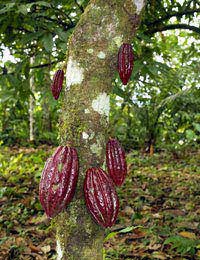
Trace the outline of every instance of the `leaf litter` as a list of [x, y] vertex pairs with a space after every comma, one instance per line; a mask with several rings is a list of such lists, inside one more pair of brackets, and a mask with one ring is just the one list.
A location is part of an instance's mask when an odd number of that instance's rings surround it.
[[[127, 155], [129, 174], [123, 186], [117, 189], [120, 199], [121, 208], [116, 225], [107, 231], [104, 246], [104, 260], [141, 259], [200, 259], [200, 155], [200, 151], [190, 154], [189, 152], [176, 160], [168, 153], [155, 154], [151, 157], [135, 153]], [[2, 259], [56, 259], [56, 248], [53, 230], [41, 207], [38, 198], [38, 185], [43, 167], [46, 160], [55, 148], [47, 146], [43, 146], [36, 149], [30, 148], [1, 148], [0, 158], [1, 170], [0, 206], [1, 214], [0, 220], [1, 226], [0, 250]]]

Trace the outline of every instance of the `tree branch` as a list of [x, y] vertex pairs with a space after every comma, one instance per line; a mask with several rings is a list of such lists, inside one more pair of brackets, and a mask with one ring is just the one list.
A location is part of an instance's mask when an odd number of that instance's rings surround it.
[[75, 25], [71, 19], [71, 18], [67, 16], [70, 21], [70, 22], [69, 24], [65, 22], [60, 19], [55, 19], [45, 16], [40, 15], [36, 17], [36, 19], [40, 18], [38, 19], [42, 18], [48, 21], [50, 21], [58, 24], [62, 26], [64, 30], [67, 30], [75, 27]]
[[193, 3], [193, 0], [189, 0], [188, 2], [185, 2], [186, 6], [186, 8], [189, 8], [190, 5], [192, 1]]
[[63, 60], [58, 60], [48, 63], [41, 64], [32, 66], [30, 66], [30, 69], [42, 68], [47, 67], [51, 65], [55, 64]]
[[169, 30], [180, 29], [184, 29], [193, 31], [199, 34], [200, 34], [200, 28], [186, 24], [171, 24], [169, 25], [165, 25], [149, 29], [147, 32], [147, 34], [155, 34], [153, 33]]
[[173, 13], [169, 13], [161, 18], [161, 19], [156, 20], [152, 22], [146, 22], [146, 25], [149, 26], [153, 26], [159, 23], [163, 23], [161, 22], [168, 20], [173, 17], [175, 16], [176, 17], [182, 17], [184, 15], [191, 14], [191, 15], [195, 13], [195, 12], [199, 13], [200, 12], [200, 8], [198, 9], [194, 9], [184, 10], [180, 12]]
[[75, 3], [83, 14], [84, 10], [83, 6], [78, 3], [77, 0], [75, 0]]
[[64, 21], [66, 17], [70, 22], [70, 25], [68, 26], [74, 26], [69, 28], [71, 28], [75, 27], [74, 23], [71, 18], [70, 15], [70, 13], [66, 14], [68, 13], [62, 11], [61, 9], [55, 8], [54, 9], [57, 13], [58, 16], [63, 16]]
[[[48, 63], [37, 65], [28, 67], [31, 69], [34, 69], [47, 67], [51, 65], [55, 64], [63, 60], [58, 60]], [[4, 64], [4, 67], [0, 67], [2, 69], [2, 73], [0, 75], [1, 76], [10, 74], [8, 75], [13, 75], [16, 73], [12, 72], [9, 72], [8, 74], [8, 70], [6, 66]]]

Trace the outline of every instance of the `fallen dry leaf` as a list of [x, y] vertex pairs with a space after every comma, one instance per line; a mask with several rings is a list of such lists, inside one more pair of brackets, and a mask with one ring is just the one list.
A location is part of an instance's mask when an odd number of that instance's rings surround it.
[[153, 254], [152, 254], [154, 258], [154, 259], [158, 259], [163, 260], [167, 259], [167, 257], [164, 253], [159, 251], [160, 252], [153, 252]]
[[179, 233], [180, 236], [191, 239], [196, 239], [196, 237], [195, 233], [184, 231], [183, 231]]
[[16, 237], [15, 240], [16, 245], [18, 245], [19, 246], [23, 244], [24, 240], [24, 238], [20, 237]]
[[41, 249], [45, 254], [51, 251], [51, 249], [50, 245], [45, 246], [41, 247]]
[[40, 260], [46, 260], [47, 258], [46, 257], [44, 258], [45, 257], [38, 255], [40, 254], [35, 253], [31, 253], [31, 255], [35, 258], [33, 259]]
[[175, 216], [182, 216], [186, 215], [186, 212], [182, 210], [176, 209], [168, 209], [170, 210], [165, 210], [165, 212], [169, 213]]
[[161, 248], [162, 245], [160, 244], [150, 244], [148, 247], [148, 249], [153, 250], [159, 250], [157, 249]]
[[29, 244], [29, 249], [30, 247], [31, 251], [36, 253], [41, 252], [41, 248], [33, 245], [34, 244]]

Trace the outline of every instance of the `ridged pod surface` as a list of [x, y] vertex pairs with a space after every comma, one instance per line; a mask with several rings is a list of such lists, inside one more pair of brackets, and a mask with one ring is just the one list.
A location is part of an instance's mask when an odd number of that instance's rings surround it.
[[87, 170], [85, 179], [84, 184], [84, 191], [86, 204], [91, 214], [98, 224], [105, 228], [110, 227], [115, 223], [118, 214], [119, 208], [119, 200], [113, 183], [111, 179], [101, 168], [96, 168], [94, 167]]
[[128, 82], [130, 78], [133, 68], [134, 57], [132, 48], [131, 44], [125, 43], [123, 43], [120, 48], [118, 54], [118, 70], [120, 78], [124, 86], [125, 85], [128, 83]]
[[121, 186], [123, 183], [125, 179], [127, 172], [127, 167], [125, 155], [125, 151], [124, 150], [118, 141], [118, 140], [110, 138], [106, 146], [106, 160], [108, 172], [116, 186]]
[[45, 211], [47, 216], [51, 218], [58, 214], [61, 210], [65, 208], [68, 203], [72, 200], [75, 190], [77, 182], [78, 176], [78, 158], [77, 154], [76, 149], [71, 147], [65, 146], [59, 146], [51, 157], [47, 161], [43, 170], [41, 180], [39, 186], [39, 198], [42, 206]]
[[51, 90], [54, 98], [56, 101], [59, 97], [60, 93], [61, 92], [64, 78], [64, 71], [60, 69], [61, 70], [57, 70], [55, 74], [54, 73], [53, 81], [51, 85]]

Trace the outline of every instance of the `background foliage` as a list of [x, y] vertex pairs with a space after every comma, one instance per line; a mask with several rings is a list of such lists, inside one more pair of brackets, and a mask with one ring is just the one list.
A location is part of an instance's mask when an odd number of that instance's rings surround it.
[[[199, 24], [198, 15], [200, 8], [198, 1], [158, 1], [148, 0], [141, 25], [133, 42], [135, 57], [134, 69], [129, 83], [125, 88], [121, 83], [117, 74], [113, 82], [112, 108], [111, 115], [111, 123], [114, 127], [113, 135], [117, 136], [123, 143], [127, 149], [141, 149], [145, 151], [167, 148], [173, 151], [199, 144], [200, 121], [199, 76]], [[1, 130], [0, 139], [2, 144], [12, 145], [18, 143], [26, 145], [29, 138], [29, 100], [31, 94], [35, 99], [34, 116], [35, 121], [34, 130], [36, 143], [57, 143], [57, 136], [56, 131], [60, 109], [60, 103], [53, 100], [50, 91], [51, 78], [56, 69], [64, 67], [67, 48], [67, 41], [89, 1], [82, 0], [72, 1], [17, 1], [6, 1], [0, 5], [1, 9], [0, 26], [1, 50], [2, 56], [7, 48], [15, 59], [1, 64], [0, 87], [0, 126]], [[34, 92], [30, 87], [30, 76], [34, 76]], [[34, 63], [30, 64], [30, 57], [34, 57]]]

